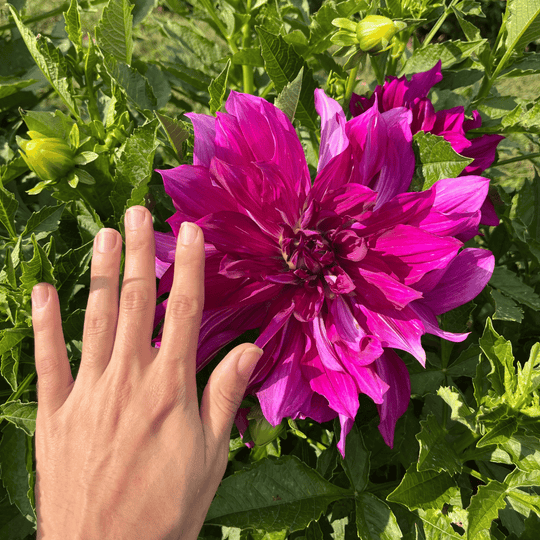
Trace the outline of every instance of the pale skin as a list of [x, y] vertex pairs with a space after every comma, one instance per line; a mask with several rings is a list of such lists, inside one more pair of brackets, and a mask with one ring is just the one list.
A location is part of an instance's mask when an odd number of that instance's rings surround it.
[[95, 239], [91, 270], [91, 285], [84, 326], [82, 359], [77, 377], [73, 381], [63, 336], [59, 302], [55, 287], [44, 283], [35, 286], [32, 294], [36, 368], [38, 375], [38, 408], [35, 437], [37, 478], [35, 490], [38, 524], [37, 540], [195, 540], [226, 469], [231, 428], [251, 374], [263, 351], [247, 342], [232, 350], [216, 367], [206, 385], [199, 408], [196, 387], [196, 352], [204, 295], [204, 243], [202, 231], [194, 224], [183, 224], [177, 245], [174, 281], [165, 318], [162, 346], [158, 349], [151, 346], [156, 293], [154, 258], [155, 248], [151, 214], [143, 207], [132, 207], [126, 214], [126, 250], [124, 278], [119, 302], [119, 274], [122, 245], [121, 235], [113, 229], [102, 229]]

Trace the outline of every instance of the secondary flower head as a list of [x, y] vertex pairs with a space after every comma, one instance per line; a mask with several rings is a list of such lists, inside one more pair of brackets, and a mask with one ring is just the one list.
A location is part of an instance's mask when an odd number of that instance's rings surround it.
[[386, 17], [378, 15], [369, 15], [356, 24], [356, 31], [359, 47], [362, 51], [374, 53], [383, 51], [387, 49], [393, 36], [397, 33], [406, 28], [406, 24], [400, 21], [394, 21]]
[[[251, 377], [247, 393], [257, 395], [265, 418], [275, 427], [285, 418], [311, 418], [320, 423], [339, 417], [341, 425], [340, 452], [345, 454], [345, 441], [359, 409], [359, 392], [367, 395], [377, 404], [380, 417], [379, 429], [385, 441], [392, 446], [396, 420], [406, 411], [411, 393], [407, 367], [393, 349], [407, 351], [424, 365], [425, 355], [420, 339], [425, 332], [460, 342], [467, 334], [452, 334], [439, 329], [436, 316], [469, 301], [481, 291], [491, 276], [495, 260], [489, 251], [462, 247], [463, 241], [477, 234], [481, 207], [487, 195], [489, 180], [478, 176], [441, 180], [425, 192], [407, 192], [415, 168], [411, 131], [412, 113], [404, 107], [381, 113], [376, 102], [366, 112], [347, 122], [340, 105], [317, 89], [316, 108], [321, 117], [321, 145], [317, 175], [312, 185], [302, 146], [291, 123], [284, 113], [262, 98], [231, 92], [224, 112], [215, 117], [190, 113], [195, 132], [194, 163], [160, 172], [177, 211], [168, 221], [173, 234], [156, 233], [156, 270], [160, 280], [158, 296], [171, 290], [176, 239], [182, 221], [195, 221], [204, 231], [206, 246], [205, 288], [206, 296], [198, 349], [197, 368], [202, 369], [221, 347], [251, 328], [261, 331], [256, 343], [265, 350]], [[156, 308], [156, 328], [164, 318], [167, 300]], [[246, 428], [246, 411], [239, 411], [236, 421], [241, 432]]]
[[[420, 131], [428, 132], [444, 137], [452, 146], [456, 152], [474, 160], [463, 170], [462, 175], [477, 175], [489, 168], [495, 159], [497, 146], [504, 137], [499, 135], [484, 135], [470, 139], [466, 135], [468, 131], [481, 127], [482, 121], [479, 113], [475, 109], [471, 120], [466, 119], [464, 107], [460, 106], [435, 112], [433, 104], [427, 96], [432, 87], [443, 79], [440, 59], [433, 68], [425, 72], [414, 74], [409, 81], [405, 76], [398, 78], [389, 76], [383, 86], [378, 84], [370, 98], [352, 93], [349, 107], [352, 115], [357, 116], [369, 109], [376, 103], [381, 113], [397, 108], [405, 107], [412, 112], [411, 132], [414, 134]], [[488, 225], [499, 225], [499, 220], [488, 197], [482, 209], [482, 223]]]

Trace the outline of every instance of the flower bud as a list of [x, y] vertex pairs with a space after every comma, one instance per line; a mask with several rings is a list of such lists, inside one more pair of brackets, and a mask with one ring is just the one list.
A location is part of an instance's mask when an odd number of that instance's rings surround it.
[[43, 180], [56, 180], [66, 175], [75, 165], [74, 161], [75, 153], [64, 139], [47, 137], [37, 132], [30, 131], [31, 140], [16, 138], [21, 150], [21, 155], [29, 167], [37, 176]]
[[406, 24], [400, 21], [393, 21], [386, 17], [378, 15], [368, 15], [357, 24], [356, 31], [359, 46], [362, 51], [373, 53], [381, 52], [387, 49], [391, 40], [395, 34], [406, 28]]
[[253, 406], [251, 409], [247, 417], [249, 421], [249, 430], [254, 443], [258, 446], [264, 446], [274, 440], [284, 431], [285, 427], [282, 423], [275, 427], [270, 424], [262, 414], [259, 406]]

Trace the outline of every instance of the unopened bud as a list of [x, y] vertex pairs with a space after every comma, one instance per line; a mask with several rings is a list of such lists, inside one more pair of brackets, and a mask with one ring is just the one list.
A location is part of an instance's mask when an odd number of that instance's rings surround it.
[[382, 52], [388, 48], [391, 40], [395, 34], [406, 28], [406, 24], [400, 21], [394, 21], [386, 17], [378, 15], [368, 15], [357, 24], [356, 31], [359, 46], [362, 51], [373, 53]]
[[274, 440], [284, 431], [285, 427], [282, 423], [275, 427], [270, 424], [262, 414], [262, 412], [258, 406], [251, 407], [251, 410], [247, 417], [250, 420], [249, 425], [250, 434], [254, 442], [257, 446], [263, 446]]

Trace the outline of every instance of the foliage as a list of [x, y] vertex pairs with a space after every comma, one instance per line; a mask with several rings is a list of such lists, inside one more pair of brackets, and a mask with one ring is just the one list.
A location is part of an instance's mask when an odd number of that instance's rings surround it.
[[[428, 70], [441, 59], [444, 79], [430, 95], [437, 109], [463, 106], [468, 116], [479, 109], [483, 125], [468, 134], [504, 133], [497, 161], [487, 172], [501, 225], [485, 229], [466, 246], [491, 249], [498, 264], [489, 285], [473, 303], [442, 316], [442, 327], [450, 331], [470, 331], [469, 339], [459, 345], [428, 336], [423, 342], [429, 356], [425, 370], [405, 354], [414, 393], [407, 413], [398, 422], [393, 449], [386, 447], [378, 431], [375, 406], [366, 398], [347, 440], [345, 461], [338, 454], [339, 422], [290, 421], [263, 445], [251, 444], [233, 428], [227, 470], [199, 538], [244, 540], [322, 538], [400, 539], [532, 539], [540, 528], [540, 276], [540, 173], [540, 104], [518, 92], [540, 73], [540, 56], [534, 43], [540, 39], [540, 0], [509, 0], [505, 3], [467, 0], [278, 0], [73, 0], [56, 3], [15, 1], [0, 10], [0, 309], [0, 539], [13, 540], [35, 538], [33, 438], [37, 405], [30, 295], [34, 283], [52, 282], [59, 290], [67, 344], [74, 376], [80, 362], [82, 327], [88, 290], [92, 239], [102, 226], [123, 230], [122, 219], [127, 207], [142, 203], [153, 211], [156, 231], [168, 232], [167, 217], [174, 211], [155, 170], [192, 162], [193, 129], [183, 112], [219, 112], [230, 89], [266, 97], [293, 117], [313, 173], [316, 168], [319, 142], [313, 90], [322, 88], [346, 108], [353, 90], [363, 94], [388, 77]], [[16, 138], [29, 138], [28, 130], [64, 140], [80, 157], [71, 172], [50, 182], [38, 178], [20, 154]], [[366, 15], [381, 15], [407, 24], [379, 55], [367, 56], [334, 44], [335, 19], [348, 19], [353, 26]], [[471, 161], [457, 153], [438, 136], [421, 132], [413, 138], [416, 158], [415, 189], [425, 190], [440, 178], [457, 175]], [[201, 392], [221, 355], [197, 375]], [[249, 396], [244, 406], [256, 404]]]

